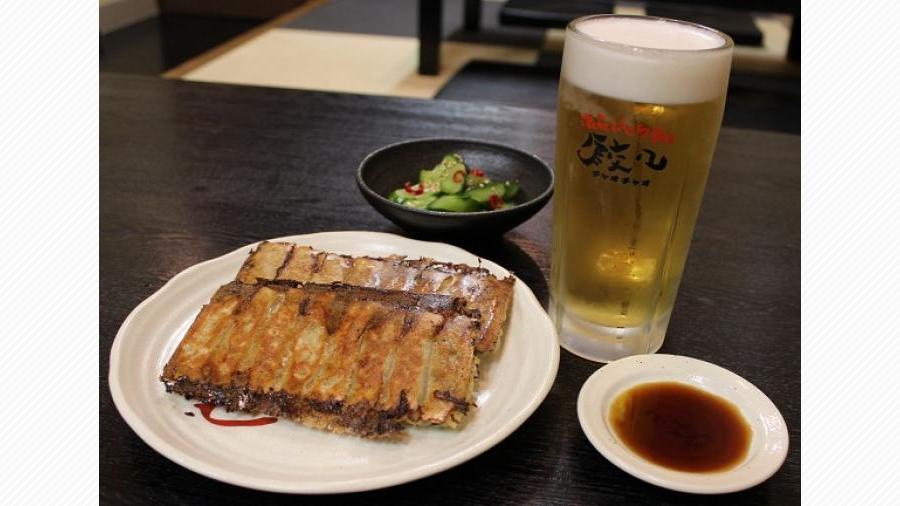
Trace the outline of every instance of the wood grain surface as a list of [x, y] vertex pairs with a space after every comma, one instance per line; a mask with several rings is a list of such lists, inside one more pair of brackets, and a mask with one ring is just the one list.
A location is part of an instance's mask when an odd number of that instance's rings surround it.
[[[368, 206], [354, 186], [353, 174], [361, 157], [382, 145], [405, 139], [435, 136], [461, 136], [506, 143], [553, 161], [554, 115], [543, 111], [449, 101], [427, 101], [178, 82], [152, 78], [101, 74], [100, 99], [100, 499], [104, 504], [417, 504], [705, 504], [725, 500], [733, 504], [795, 504], [800, 498], [800, 137], [789, 135], [723, 128], [673, 319], [661, 352], [691, 356], [719, 364], [750, 380], [770, 397], [785, 416], [791, 437], [787, 462], [772, 479], [752, 489], [724, 497], [693, 496], [650, 486], [619, 470], [596, 452], [579, 428], [574, 404], [583, 381], [599, 366], [562, 350], [558, 378], [544, 403], [523, 426], [499, 445], [465, 464], [417, 482], [378, 491], [340, 496], [296, 497], [252, 491], [210, 480], [178, 466], [149, 448], [123, 421], [112, 403], [107, 382], [109, 353], [116, 331], [131, 310], [182, 269], [260, 239], [330, 230], [371, 230], [404, 234]], [[457, 244], [516, 272], [546, 305], [552, 204], [498, 241]]]

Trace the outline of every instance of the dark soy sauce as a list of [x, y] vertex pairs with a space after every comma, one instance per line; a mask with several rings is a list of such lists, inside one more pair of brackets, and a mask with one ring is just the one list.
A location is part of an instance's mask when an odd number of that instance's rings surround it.
[[609, 421], [615, 433], [627, 448], [653, 463], [675, 470], [693, 472], [715, 472], [731, 468], [744, 461], [752, 436], [752, 430], [736, 406], [727, 400], [692, 386], [675, 382], [657, 382], [637, 385], [619, 394], [610, 405]]

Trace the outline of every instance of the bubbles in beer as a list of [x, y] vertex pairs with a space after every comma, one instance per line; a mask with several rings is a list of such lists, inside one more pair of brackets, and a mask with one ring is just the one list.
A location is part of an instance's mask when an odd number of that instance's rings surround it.
[[732, 42], [715, 31], [694, 25], [655, 18], [599, 17], [586, 18], [574, 24], [574, 32], [567, 36], [564, 54], [563, 77], [579, 88], [609, 97], [630, 101], [659, 104], [681, 104], [705, 102], [723, 95], [727, 87], [732, 51]]

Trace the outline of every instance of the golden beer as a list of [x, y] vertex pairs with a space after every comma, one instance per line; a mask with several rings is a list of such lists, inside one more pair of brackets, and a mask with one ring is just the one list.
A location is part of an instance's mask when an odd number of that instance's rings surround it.
[[[695, 25], [665, 20], [619, 16], [594, 16], [574, 21], [567, 32], [563, 69], [559, 88], [551, 286], [552, 310], [563, 347], [592, 360], [609, 361], [632, 354], [654, 352], [661, 346], [681, 278], [721, 122], [731, 56], [731, 41], [723, 34]], [[635, 48], [627, 42], [685, 45], [681, 39], [696, 33], [700, 39], [689, 49]], [[577, 64], [603, 67], [604, 74], [583, 70]], [[612, 44], [604, 35], [626, 39]]]

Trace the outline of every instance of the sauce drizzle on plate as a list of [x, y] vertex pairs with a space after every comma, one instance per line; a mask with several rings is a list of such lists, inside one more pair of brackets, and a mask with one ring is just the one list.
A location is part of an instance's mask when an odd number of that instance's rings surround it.
[[209, 422], [216, 425], [225, 426], [258, 426], [265, 425], [277, 422], [277, 417], [264, 417], [247, 420], [226, 420], [213, 418], [211, 414], [213, 410], [216, 406], [212, 404], [202, 403], [197, 403], [193, 406], [199, 409], [203, 417]]

